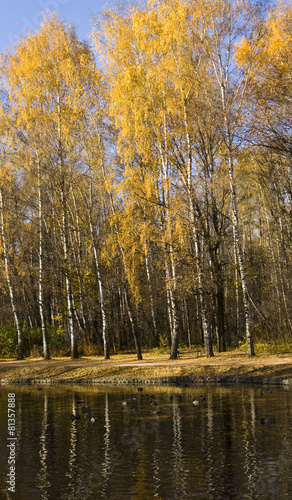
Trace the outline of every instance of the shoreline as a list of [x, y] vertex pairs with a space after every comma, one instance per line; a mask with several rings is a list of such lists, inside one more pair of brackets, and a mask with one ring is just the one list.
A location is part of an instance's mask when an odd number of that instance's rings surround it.
[[74, 360], [67, 358], [56, 358], [46, 361], [40, 358], [30, 358], [21, 361], [11, 360], [0, 360], [0, 385], [54, 385], [69, 384], [92, 385], [171, 385], [216, 383], [223, 384], [253, 384], [262, 385], [266, 384], [292, 386], [292, 353], [279, 354], [259, 354], [252, 358], [248, 358], [246, 354], [234, 352], [216, 354], [212, 359], [204, 356], [195, 357], [190, 352], [186, 352], [177, 360], [169, 360], [169, 355], [154, 355], [145, 353], [142, 361], [138, 361], [133, 354], [111, 356], [111, 360], [105, 360], [101, 357], [85, 357]]
[[89, 378], [69, 378], [65, 379], [57, 378], [42, 379], [38, 378], [8, 378], [0, 379], [0, 386], [13, 385], [111, 385], [115, 386], [130, 385], [175, 385], [190, 384], [194, 385], [215, 384], [232, 384], [236, 385], [241, 384], [270, 385], [277, 385], [292, 386], [292, 378], [280, 378], [256, 376], [230, 376], [189, 377], [182, 376], [168, 377], [140, 378], [131, 377], [119, 378], [104, 377], [91, 379]]

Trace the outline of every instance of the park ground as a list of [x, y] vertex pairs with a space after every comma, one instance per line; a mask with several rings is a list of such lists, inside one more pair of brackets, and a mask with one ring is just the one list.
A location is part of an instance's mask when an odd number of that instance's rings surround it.
[[11, 359], [0, 359], [0, 379], [2, 384], [8, 381], [25, 381], [36, 382], [46, 380], [50, 382], [70, 381], [89, 382], [91, 378], [97, 381], [101, 378], [105, 383], [107, 379], [137, 379], [141, 382], [156, 378], [158, 379], [172, 377], [189, 377], [194, 379], [216, 377], [237, 377], [242, 381], [246, 380], [250, 382], [254, 378], [266, 379], [272, 381], [277, 379], [288, 380], [292, 383], [292, 353], [262, 353], [250, 358], [245, 353], [237, 352], [216, 353], [213, 358], [206, 358], [204, 354], [184, 351], [180, 355], [178, 360], [170, 360], [168, 354], [161, 354], [143, 353], [143, 361], [137, 361], [135, 354], [113, 354], [109, 360], [105, 360], [100, 356], [81, 357], [75, 360], [68, 358], [53, 358], [48, 361], [38, 358], [28, 358], [22, 361], [18, 361]]

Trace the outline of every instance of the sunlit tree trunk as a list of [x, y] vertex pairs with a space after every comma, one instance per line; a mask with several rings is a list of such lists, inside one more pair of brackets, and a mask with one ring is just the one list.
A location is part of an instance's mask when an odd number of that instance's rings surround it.
[[[160, 172], [161, 182], [161, 192], [159, 195], [161, 207], [161, 227], [163, 244], [166, 279], [167, 304], [171, 338], [171, 346], [170, 359], [177, 359], [178, 355], [179, 329], [176, 290], [177, 286], [176, 281], [176, 267], [173, 248], [170, 206], [170, 185], [171, 183], [169, 175], [168, 154], [168, 144], [167, 123], [166, 114], [164, 111], [163, 126], [163, 143], [158, 144], [161, 164]], [[165, 106], [165, 92], [163, 91], [164, 108]]]
[[148, 254], [149, 250], [146, 242], [145, 244], [145, 263], [147, 279], [149, 293], [150, 303], [151, 316], [153, 325], [153, 332], [154, 342], [157, 343], [159, 342], [155, 312], [154, 300], [152, 283], [151, 276], [149, 258]]
[[46, 360], [50, 359], [47, 335], [47, 331], [45, 319], [43, 299], [43, 209], [42, 204], [41, 181], [41, 167], [37, 151], [37, 171], [38, 193], [38, 219], [39, 241], [39, 265], [38, 288], [38, 300], [41, 323], [41, 327], [43, 346], [43, 355]]
[[244, 261], [243, 254], [241, 246], [240, 239], [238, 224], [237, 199], [236, 195], [234, 177], [234, 171], [232, 155], [229, 149], [229, 159], [228, 164], [230, 183], [231, 194], [232, 208], [232, 217], [236, 250], [237, 254], [240, 273], [242, 290], [243, 294], [243, 302], [245, 318], [245, 323], [246, 337], [248, 349], [248, 356], [255, 356], [253, 338], [251, 327], [251, 322], [249, 302], [248, 291]]
[[100, 266], [98, 252], [96, 243], [95, 238], [95, 233], [93, 225], [92, 216], [92, 181], [90, 181], [90, 198], [89, 215], [89, 219], [90, 233], [94, 256], [95, 267], [96, 271], [99, 290], [100, 305], [101, 309], [102, 325], [102, 334], [104, 349], [104, 355], [105, 359], [110, 359], [109, 346], [108, 329], [107, 322], [105, 305], [103, 284], [100, 270]]
[[176, 286], [176, 281], [175, 266], [172, 253], [173, 251], [171, 241], [170, 246], [170, 252], [171, 266], [169, 265], [168, 260], [167, 249], [166, 245], [164, 246], [165, 252], [165, 267], [167, 284], [168, 296], [168, 310], [170, 322], [171, 332], [171, 346], [170, 359], [177, 359], [178, 355], [178, 342], [179, 338], [178, 319], [177, 307], [175, 294]]
[[198, 235], [195, 220], [193, 223], [193, 229], [194, 241], [195, 253], [197, 276], [197, 282], [200, 305], [200, 308], [204, 341], [205, 348], [206, 352], [206, 357], [211, 357], [214, 355], [213, 351], [211, 334], [206, 305], [206, 303], [204, 299], [202, 271], [201, 265], [200, 248]]
[[240, 338], [240, 324], [239, 303], [239, 285], [238, 266], [237, 247], [236, 242], [234, 228], [233, 231], [233, 236], [234, 256], [234, 262], [235, 282], [235, 290], [236, 310], [236, 342], [238, 342]]
[[60, 103], [60, 95], [57, 96], [58, 102], [58, 156], [60, 180], [61, 210], [62, 243], [63, 245], [63, 262], [65, 281], [65, 285], [67, 308], [67, 318], [70, 342], [71, 358], [74, 359], [78, 357], [76, 336], [74, 326], [74, 311], [71, 294], [72, 294], [71, 286], [70, 282], [69, 263], [68, 240], [68, 222], [67, 207], [66, 186], [65, 188], [66, 181], [65, 177], [66, 175], [64, 161], [64, 156], [62, 140], [61, 108]]
[[10, 271], [8, 256], [8, 252], [7, 248], [6, 239], [5, 223], [4, 214], [5, 209], [4, 206], [4, 198], [3, 194], [2, 187], [0, 187], [0, 199], [1, 221], [1, 230], [2, 244], [4, 263], [5, 275], [9, 291], [10, 302], [16, 328], [17, 332], [17, 359], [22, 361], [23, 357], [23, 337], [17, 312], [15, 303], [14, 294], [11, 278]]
[[64, 190], [63, 186], [61, 192], [62, 214], [62, 229], [63, 251], [64, 272], [65, 278], [65, 285], [67, 308], [67, 316], [69, 333], [71, 354], [71, 358], [74, 359], [78, 357], [77, 349], [77, 345], [75, 332], [74, 325], [74, 309], [71, 294], [72, 293], [71, 289], [69, 273], [68, 245], [67, 222], [67, 213], [65, 197]]
[[[121, 241], [120, 234], [118, 226], [116, 222], [114, 222], [114, 230], [116, 235], [117, 241], [118, 246], [122, 260], [125, 276], [125, 280], [123, 280], [124, 297], [126, 305], [131, 328], [133, 338], [137, 355], [137, 360], [143, 360], [142, 355], [136, 327], [134, 319], [130, 297], [129, 297], [128, 270], [124, 249]], [[108, 191], [111, 213], [115, 217], [116, 212], [112, 192]], [[101, 166], [105, 185], [107, 180], [105, 169], [102, 158], [101, 161]], [[100, 143], [100, 152], [103, 149]], [[101, 141], [101, 137], [99, 140]]]
[[209, 48], [215, 78], [218, 84], [218, 88], [221, 102], [222, 122], [222, 136], [226, 149], [226, 156], [229, 179], [233, 229], [243, 295], [243, 303], [245, 319], [245, 328], [248, 353], [249, 356], [254, 356], [254, 346], [251, 325], [251, 319], [245, 267], [239, 228], [236, 187], [234, 175], [234, 165], [235, 157], [234, 152], [235, 146], [234, 142], [236, 130], [239, 119], [239, 114], [243, 109], [243, 101], [245, 97], [245, 93], [248, 71], [237, 81], [232, 81], [232, 70], [231, 65], [232, 55], [234, 48], [234, 36], [236, 28], [237, 16], [243, 14], [238, 5], [239, 12], [237, 12], [237, 4], [233, 7], [229, 1], [222, 6], [227, 8], [223, 15], [226, 23], [220, 32], [219, 27], [215, 26], [218, 20], [212, 17], [211, 22], [213, 33], [213, 46]]
[[84, 300], [84, 296], [86, 295], [83, 277], [82, 272], [83, 263], [82, 262], [82, 242], [80, 228], [80, 223], [79, 210], [77, 205], [75, 193], [72, 184], [71, 186], [71, 193], [73, 201], [73, 209], [71, 212], [71, 218], [73, 222], [74, 226], [73, 230], [74, 234], [74, 242], [73, 240], [73, 236], [71, 236], [71, 245], [75, 262], [75, 268], [77, 273], [79, 285], [79, 302], [80, 306], [79, 309], [80, 313], [78, 314], [74, 304], [75, 315], [77, 319], [80, 329], [83, 333], [85, 335], [87, 324], [85, 316]]
[[195, 257], [197, 277], [198, 289], [201, 311], [202, 324], [206, 354], [207, 357], [211, 357], [214, 355], [213, 351], [211, 333], [209, 322], [207, 309], [204, 294], [203, 275], [200, 246], [199, 237], [196, 218], [196, 214], [194, 202], [193, 184], [192, 161], [192, 155], [191, 144], [188, 125], [186, 106], [184, 102], [184, 124], [187, 146], [187, 156], [186, 174], [183, 179], [186, 186], [189, 207], [191, 227], [192, 229], [195, 252]]

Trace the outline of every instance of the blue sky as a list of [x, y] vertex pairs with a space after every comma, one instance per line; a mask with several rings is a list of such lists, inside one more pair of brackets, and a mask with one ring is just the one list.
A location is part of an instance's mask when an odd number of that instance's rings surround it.
[[42, 12], [46, 10], [58, 12], [63, 19], [72, 23], [76, 26], [79, 38], [88, 40], [88, 35], [91, 31], [90, 18], [92, 14], [92, 10], [99, 12], [107, 1], [105, 0], [7, 0], [5, 1], [1, 0], [0, 25], [0, 52], [12, 46], [15, 42], [18, 35], [22, 35], [29, 29], [36, 31], [40, 26]]

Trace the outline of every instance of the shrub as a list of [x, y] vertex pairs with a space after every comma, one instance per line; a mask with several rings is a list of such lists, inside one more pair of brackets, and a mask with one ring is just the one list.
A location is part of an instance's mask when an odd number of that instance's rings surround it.
[[13, 324], [8, 325], [4, 326], [0, 329], [0, 357], [3, 358], [7, 358], [16, 357], [17, 353], [17, 335], [16, 330]]
[[[270, 353], [274, 354], [287, 353], [292, 352], [292, 342], [288, 342], [286, 343], [281, 340], [277, 340], [279, 341], [263, 342], [257, 342], [254, 344], [255, 352], [256, 354], [263, 353]], [[240, 343], [236, 349], [237, 351], [242, 352], [247, 352], [247, 344], [246, 342], [244, 343]]]
[[86, 356], [99, 356], [103, 355], [103, 351], [100, 346], [94, 345], [89, 345], [87, 346], [83, 346], [83, 355]]

